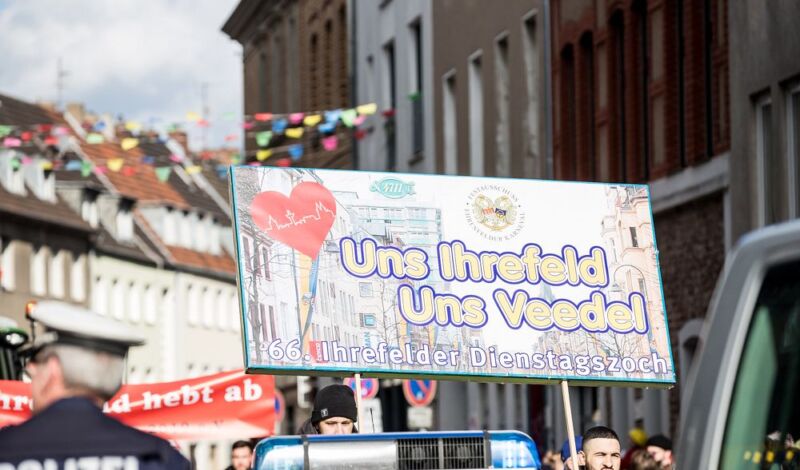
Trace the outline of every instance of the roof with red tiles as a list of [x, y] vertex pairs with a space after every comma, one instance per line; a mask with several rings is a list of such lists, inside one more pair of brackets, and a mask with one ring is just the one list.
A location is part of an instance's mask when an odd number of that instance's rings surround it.
[[124, 167], [132, 168], [134, 173], [130, 174], [123, 171], [117, 172], [108, 170], [105, 175], [114, 187], [120, 194], [137, 200], [141, 203], [160, 203], [169, 204], [182, 209], [189, 209], [190, 205], [171, 185], [161, 182], [156, 174], [154, 166], [142, 163], [142, 158], [146, 155], [139, 149], [123, 150], [119, 144], [115, 143], [89, 144], [81, 143], [81, 149], [85, 156], [97, 165], [108, 165], [110, 160], [123, 159]]

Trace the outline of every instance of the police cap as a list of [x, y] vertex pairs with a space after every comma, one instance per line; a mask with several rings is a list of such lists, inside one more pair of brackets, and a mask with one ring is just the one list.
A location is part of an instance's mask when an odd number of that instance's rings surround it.
[[61, 302], [49, 301], [44, 301], [37, 304], [29, 315], [31, 319], [43, 326], [45, 330], [44, 334], [37, 335], [33, 344], [25, 352], [32, 356], [48, 345], [61, 344], [77, 346], [121, 356], [125, 356], [129, 347], [144, 344], [144, 339], [140, 336], [133, 333], [122, 324], [100, 316], [84, 308]]

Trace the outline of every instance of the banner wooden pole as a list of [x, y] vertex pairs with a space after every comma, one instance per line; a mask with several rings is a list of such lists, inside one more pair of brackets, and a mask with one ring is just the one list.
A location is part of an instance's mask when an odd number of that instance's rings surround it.
[[573, 470], [578, 470], [579, 466], [575, 440], [575, 436], [569, 394], [568, 382], [565, 380], [561, 381], [562, 398], [568, 434], [568, 440], [571, 454]]
[[363, 424], [362, 417], [362, 403], [361, 374], [357, 372], [354, 377], [356, 385], [356, 397], [357, 411], [358, 425], [360, 428]]

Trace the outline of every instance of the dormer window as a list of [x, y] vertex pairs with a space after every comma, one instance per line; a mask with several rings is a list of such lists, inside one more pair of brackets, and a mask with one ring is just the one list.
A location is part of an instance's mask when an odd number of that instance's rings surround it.
[[51, 170], [44, 170], [40, 165], [43, 160], [36, 158], [33, 163], [24, 166], [24, 174], [25, 180], [30, 188], [38, 198], [45, 201], [56, 202], [55, 193], [55, 176]]
[[132, 211], [134, 202], [132, 200], [123, 198], [119, 202], [118, 210], [116, 218], [116, 223], [118, 241], [129, 242], [133, 241], [134, 228]]
[[192, 248], [192, 238], [193, 240], [192, 230], [193, 228], [191, 219], [194, 217], [187, 211], [183, 211], [180, 216], [180, 246], [187, 248]]
[[178, 212], [168, 206], [165, 210], [163, 229], [163, 234], [164, 242], [168, 245], [175, 245], [177, 237], [177, 224]]
[[25, 195], [23, 177], [20, 160], [15, 160], [16, 156], [14, 152], [6, 151], [4, 152], [0, 152], [0, 183], [10, 192], [20, 195]]
[[81, 204], [81, 215], [84, 221], [88, 223], [93, 228], [97, 228], [99, 224], [99, 216], [97, 204], [97, 200], [98, 192], [90, 189], [85, 189], [83, 192]]

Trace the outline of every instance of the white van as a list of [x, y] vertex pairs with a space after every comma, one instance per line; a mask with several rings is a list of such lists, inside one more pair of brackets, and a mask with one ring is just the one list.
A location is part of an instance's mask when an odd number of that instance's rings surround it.
[[712, 299], [701, 336], [699, 357], [690, 375], [682, 410], [677, 469], [681, 470], [714, 469], [800, 469], [800, 220], [765, 228], [746, 235], [728, 258]]

